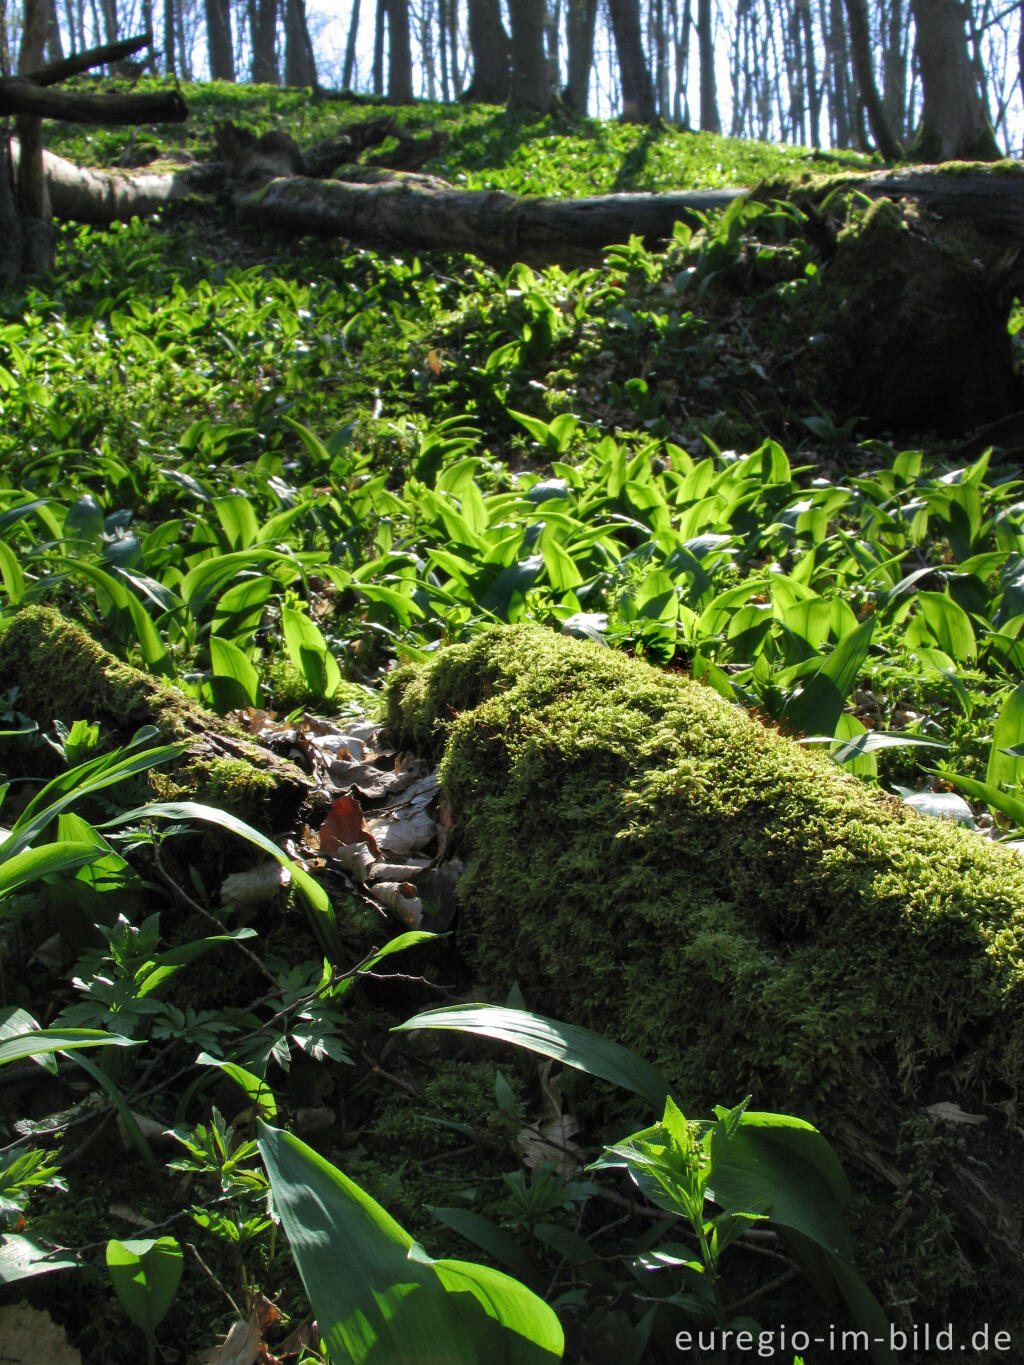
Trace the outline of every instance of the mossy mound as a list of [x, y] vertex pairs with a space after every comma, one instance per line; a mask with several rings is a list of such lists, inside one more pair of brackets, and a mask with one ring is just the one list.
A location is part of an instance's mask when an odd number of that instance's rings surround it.
[[291, 824], [310, 787], [297, 767], [253, 743], [239, 729], [173, 688], [156, 681], [109, 653], [80, 626], [50, 608], [33, 606], [16, 613], [0, 633], [0, 692], [17, 688], [14, 706], [47, 731], [56, 718], [68, 725], [80, 718], [99, 723], [111, 743], [126, 743], [140, 726], [153, 725], [163, 741], [194, 740], [187, 754], [173, 768], [151, 773], [149, 781], [162, 799], [193, 799], [220, 807], [268, 832]]
[[99, 721], [129, 734], [144, 724], [154, 725], [165, 740], [180, 739], [218, 724], [217, 719], [177, 691], [156, 681], [113, 656], [76, 624], [49, 607], [29, 606], [16, 614], [0, 635], [0, 691], [18, 688], [17, 706], [47, 728], [55, 718], [69, 723], [79, 718]]
[[887, 1172], [886, 1202], [874, 1206], [875, 1267], [894, 1294], [915, 1297], [914, 1312], [966, 1301], [973, 1264], [1008, 1314], [1008, 1300], [1019, 1304], [1020, 1259], [1006, 1263], [1016, 1239], [1011, 1226], [956, 1255], [947, 1214], [970, 1203], [959, 1188], [954, 1142], [933, 1130], [951, 1160], [933, 1159], [944, 1194], [943, 1248], [928, 1240], [935, 1185], [924, 1208], [905, 1214], [920, 1232], [909, 1247], [890, 1235], [894, 1187], [913, 1203], [905, 1128], [928, 1105], [949, 1101], [990, 1117], [982, 1131], [993, 1134], [1015, 1115], [1024, 1067], [1024, 861], [949, 823], [917, 816], [681, 675], [668, 675], [609, 650], [533, 628], [498, 628], [393, 677], [388, 690], [389, 723], [399, 742], [444, 753], [442, 778], [467, 860], [460, 940], [483, 987], [497, 1000], [518, 979], [532, 1008], [604, 1031], [661, 1066], [693, 1114], [752, 1092], [754, 1106], [793, 1112], [816, 1122], [864, 1172]]

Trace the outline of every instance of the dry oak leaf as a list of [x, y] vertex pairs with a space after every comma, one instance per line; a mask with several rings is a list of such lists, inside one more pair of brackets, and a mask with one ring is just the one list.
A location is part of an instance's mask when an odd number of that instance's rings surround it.
[[379, 861], [383, 859], [373, 834], [365, 823], [361, 806], [355, 798], [346, 795], [338, 798], [332, 805], [325, 820], [319, 829], [320, 850], [330, 856], [343, 846], [361, 842], [367, 843]]
[[5, 1365], [81, 1365], [81, 1354], [68, 1341], [64, 1328], [53, 1322], [46, 1312], [32, 1307], [25, 1301], [0, 1308], [0, 1361]]

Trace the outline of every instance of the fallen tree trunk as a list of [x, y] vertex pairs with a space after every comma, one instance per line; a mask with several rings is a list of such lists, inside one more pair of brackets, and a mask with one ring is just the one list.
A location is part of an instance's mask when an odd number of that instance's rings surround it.
[[496, 191], [463, 191], [425, 186], [412, 177], [375, 184], [356, 184], [335, 180], [318, 181], [297, 177], [276, 180], [237, 203], [241, 217], [290, 232], [388, 240], [425, 249], [468, 251], [488, 259], [573, 263], [596, 259], [606, 247], [635, 235], [652, 240], [670, 236], [674, 222], [698, 223], [700, 214], [724, 208], [743, 191], [715, 190], [670, 194], [619, 194], [576, 199], [533, 198]]
[[[101, 225], [149, 215], [169, 203], [192, 195], [216, 191], [224, 186], [228, 168], [225, 163], [202, 163], [183, 167], [179, 170], [158, 173], [97, 170], [77, 165], [48, 151], [43, 152], [43, 167], [54, 215], [64, 220]], [[17, 141], [12, 141], [11, 152], [14, 167], [19, 164], [20, 150]]]
[[531, 1009], [596, 1029], [658, 1064], [691, 1115], [753, 1095], [752, 1107], [794, 1113], [815, 1122], [855, 1169], [858, 1190], [873, 1197], [861, 1210], [860, 1244], [893, 1306], [912, 1303], [915, 1320], [983, 1321], [986, 1307], [1010, 1330], [1024, 1328], [1024, 1195], [1016, 1173], [1024, 1151], [1017, 1125], [1024, 1067], [1024, 860], [951, 823], [917, 815], [690, 680], [538, 628], [495, 628], [389, 680], [389, 725], [395, 742], [444, 757], [441, 772], [459, 853], [467, 859], [457, 940], [475, 975], [477, 997], [500, 1001], [517, 981]]

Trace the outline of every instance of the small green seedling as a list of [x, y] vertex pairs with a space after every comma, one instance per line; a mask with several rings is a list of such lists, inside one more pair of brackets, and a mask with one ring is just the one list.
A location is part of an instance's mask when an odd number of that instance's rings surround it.
[[165, 1236], [155, 1239], [139, 1239], [122, 1242], [114, 1238], [106, 1245], [106, 1261], [111, 1280], [121, 1303], [132, 1322], [145, 1334], [147, 1343], [147, 1365], [155, 1365], [156, 1355], [155, 1330], [169, 1310], [182, 1276], [183, 1253], [175, 1237]]

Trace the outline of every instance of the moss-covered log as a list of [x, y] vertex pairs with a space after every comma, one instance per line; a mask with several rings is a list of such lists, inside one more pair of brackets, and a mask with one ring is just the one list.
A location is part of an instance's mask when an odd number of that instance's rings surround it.
[[[875, 1196], [860, 1226], [866, 1264], [888, 1302], [912, 1302], [917, 1321], [940, 1311], [974, 1315], [990, 1295], [1007, 1330], [1024, 1320], [1021, 1289], [1019, 1142], [1013, 1135], [1024, 1069], [1024, 860], [950, 823], [920, 817], [688, 679], [544, 630], [500, 628], [393, 677], [389, 689], [389, 723], [401, 743], [444, 753], [442, 777], [469, 868], [460, 885], [464, 907], [458, 936], [480, 982], [495, 1000], [517, 979], [532, 1008], [598, 1029], [626, 1043], [662, 1067], [693, 1113], [752, 1094], [754, 1106], [794, 1112], [820, 1124]], [[986, 1117], [978, 1125], [943, 1126], [939, 1105]]]
[[0, 693], [13, 692], [13, 708], [34, 720], [45, 733], [56, 719], [69, 726], [78, 718], [99, 723], [114, 742], [126, 742], [140, 726], [154, 725], [163, 741], [193, 741], [172, 778], [162, 769], [163, 795], [199, 799], [221, 806], [268, 830], [289, 825], [312, 787], [297, 767], [247, 739], [238, 729], [173, 688], [158, 682], [109, 653], [79, 626], [51, 608], [32, 606], [17, 613], [0, 633]]

